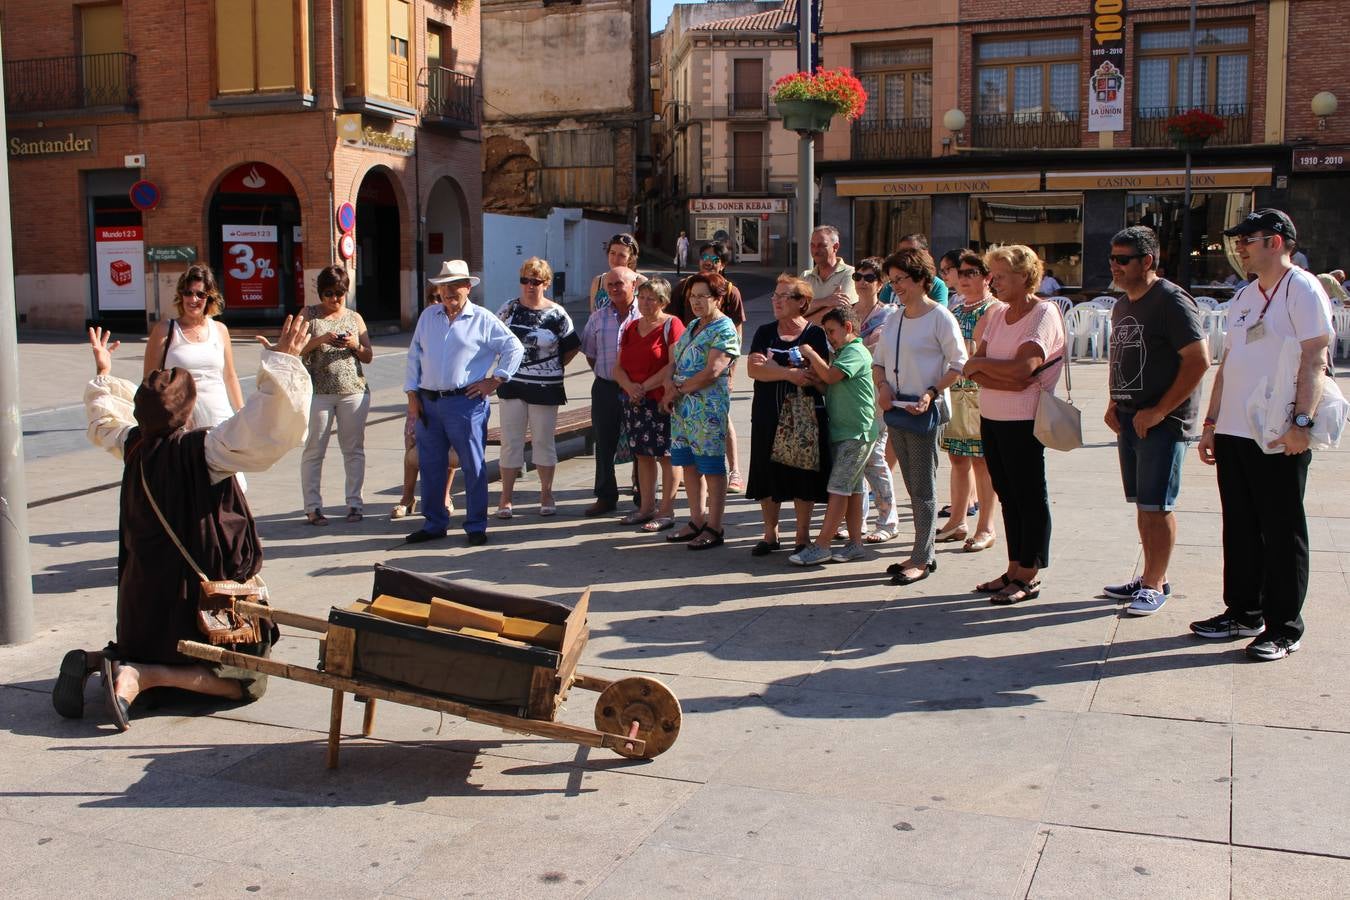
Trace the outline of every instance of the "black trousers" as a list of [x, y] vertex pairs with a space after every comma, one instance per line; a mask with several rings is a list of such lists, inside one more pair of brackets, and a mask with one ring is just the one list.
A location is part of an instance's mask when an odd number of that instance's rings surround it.
[[1001, 502], [1005, 541], [1010, 561], [1024, 567], [1041, 569], [1049, 565], [1050, 557], [1051, 521], [1045, 470], [1045, 448], [1034, 435], [1034, 422], [1030, 420], [996, 421], [981, 417], [981, 435], [985, 458], [995, 492]]
[[1224, 602], [1230, 615], [1250, 621], [1263, 616], [1269, 637], [1301, 638], [1304, 628], [1301, 611], [1307, 593], [1310, 559], [1306, 518], [1303, 502], [1312, 451], [1293, 456], [1265, 454], [1254, 440], [1219, 434], [1215, 436], [1215, 455], [1222, 512], [1223, 576]]
[[596, 377], [591, 387], [592, 419], [595, 436], [595, 465], [594, 494], [599, 501], [617, 505], [619, 495], [615, 473], [615, 459], [621, 427], [622, 405], [622, 392], [617, 382]]

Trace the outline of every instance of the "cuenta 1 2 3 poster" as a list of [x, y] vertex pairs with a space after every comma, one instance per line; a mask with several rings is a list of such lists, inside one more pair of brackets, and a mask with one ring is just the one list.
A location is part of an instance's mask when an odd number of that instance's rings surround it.
[[1089, 113], [1088, 131], [1093, 132], [1112, 132], [1124, 130], [1126, 73], [1125, 42], [1126, 0], [1089, 0], [1092, 14], [1092, 32], [1088, 91]]

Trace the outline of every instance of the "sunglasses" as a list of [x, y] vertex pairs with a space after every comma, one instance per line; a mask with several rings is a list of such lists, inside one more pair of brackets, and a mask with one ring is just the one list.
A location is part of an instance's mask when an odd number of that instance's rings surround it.
[[874, 273], [864, 273], [854, 272], [851, 277], [854, 282], [859, 282], [874, 283], [879, 280], [879, 276]]
[[326, 299], [331, 299], [343, 297], [344, 293], [339, 291], [331, 290], [321, 292], [321, 298]]
[[707, 262], [716, 263], [721, 262], [721, 257], [716, 255], [702, 255], [699, 260], [703, 262]]
[[627, 234], [619, 234], [611, 238], [610, 245], [618, 243], [631, 248], [636, 247], [636, 242], [634, 238]]
[[1255, 243], [1268, 241], [1273, 236], [1269, 235], [1255, 235], [1237, 238], [1236, 242], [1249, 245]]
[[205, 300], [209, 298], [208, 292], [204, 291], [183, 290], [179, 292], [183, 298], [195, 297], [200, 300]]
[[1110, 254], [1108, 257], [1109, 261], [1113, 262], [1121, 267], [1129, 265], [1134, 260], [1143, 258], [1143, 254]]
[[958, 277], [969, 278], [982, 277], [984, 273], [977, 269], [966, 269], [964, 268], [957, 271]]
[[537, 287], [546, 284], [546, 281], [542, 279], [522, 276], [519, 280], [519, 284]]

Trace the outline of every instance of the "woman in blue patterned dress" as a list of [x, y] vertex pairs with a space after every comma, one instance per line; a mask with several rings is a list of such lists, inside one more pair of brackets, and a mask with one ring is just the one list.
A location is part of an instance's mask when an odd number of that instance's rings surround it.
[[722, 545], [724, 537], [723, 520], [727, 488], [726, 443], [730, 408], [729, 365], [741, 352], [734, 324], [720, 309], [728, 291], [727, 280], [719, 275], [698, 274], [690, 277], [686, 297], [696, 317], [671, 351], [672, 362], [668, 365], [663, 405], [671, 411], [671, 462], [683, 468], [685, 489], [690, 508], [690, 522], [666, 540], [673, 542], [687, 542], [689, 550], [700, 550]]
[[[937, 542], [964, 541], [964, 548], [968, 553], [988, 549], [995, 542], [994, 523], [997, 500], [984, 456], [982, 441], [978, 438], [965, 440], [943, 436], [940, 447], [947, 452], [951, 467], [951, 520], [938, 534]], [[970, 250], [960, 252], [957, 274], [959, 300], [950, 307], [969, 349], [978, 345], [983, 332], [985, 315], [1000, 302], [990, 292], [990, 273], [982, 256]], [[972, 502], [972, 487], [978, 502], [978, 518], [974, 534], [969, 534], [966, 517]], [[978, 388], [975, 382], [963, 378], [953, 386], [954, 390]]]

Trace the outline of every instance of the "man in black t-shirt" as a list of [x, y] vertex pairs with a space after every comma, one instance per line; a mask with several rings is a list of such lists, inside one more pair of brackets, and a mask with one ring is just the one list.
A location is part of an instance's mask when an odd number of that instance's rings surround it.
[[1117, 233], [1111, 241], [1110, 267], [1115, 285], [1127, 294], [1113, 307], [1110, 347], [1109, 402], [1103, 419], [1116, 435], [1122, 478], [1127, 500], [1135, 503], [1144, 559], [1143, 574], [1128, 583], [1106, 586], [1103, 591], [1112, 598], [1129, 601], [1127, 614], [1147, 617], [1160, 609], [1172, 591], [1166, 575], [1176, 536], [1176, 521], [1172, 512], [1179, 492], [1181, 467], [1187, 440], [1195, 435], [1199, 386], [1210, 361], [1197, 303], [1180, 287], [1158, 276], [1155, 270], [1160, 245], [1152, 229], [1134, 225]]

